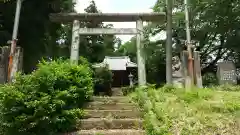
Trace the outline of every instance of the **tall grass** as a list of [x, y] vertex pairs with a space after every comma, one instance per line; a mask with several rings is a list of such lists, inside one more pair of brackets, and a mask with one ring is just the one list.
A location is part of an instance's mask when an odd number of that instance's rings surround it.
[[231, 91], [224, 91], [218, 87], [212, 88], [196, 89], [187, 92], [182, 89], [177, 89], [170, 86], [165, 86], [159, 89], [149, 88], [138, 88], [131, 96], [135, 102], [137, 102], [142, 109], [144, 110], [145, 128], [147, 132], [147, 135], [218, 135], [240, 135], [240, 92], [237, 92], [237, 90]]

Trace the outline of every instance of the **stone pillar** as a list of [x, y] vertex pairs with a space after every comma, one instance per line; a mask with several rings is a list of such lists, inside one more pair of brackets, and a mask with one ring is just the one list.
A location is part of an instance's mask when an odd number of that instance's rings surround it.
[[174, 56], [172, 59], [172, 68], [171, 66], [172, 70], [172, 76], [173, 86], [174, 86], [178, 88], [183, 88], [183, 84], [184, 80], [183, 73], [182, 64], [180, 58], [178, 56]]
[[22, 63], [19, 62], [22, 62], [22, 58], [21, 54], [22, 56], [22, 51], [20, 47], [17, 47], [15, 53], [14, 52], [14, 57], [13, 62], [12, 69], [10, 77], [10, 82], [12, 82], [16, 79], [14, 78], [17, 72], [21, 71], [21, 69]]
[[203, 87], [202, 82], [201, 70], [200, 59], [200, 53], [198, 51], [194, 51], [194, 57], [193, 55], [194, 59], [194, 79], [195, 83], [198, 88], [202, 88]]
[[191, 78], [188, 71], [188, 51], [183, 51], [181, 56], [182, 62], [182, 66], [183, 70], [181, 71], [183, 71], [184, 83], [185, 88], [190, 89], [191, 87]]
[[79, 59], [79, 48], [80, 38], [78, 30], [80, 29], [80, 22], [78, 20], [74, 20], [73, 22], [72, 33], [72, 37], [71, 50], [70, 59], [72, 63], [77, 64]]
[[23, 70], [23, 48], [18, 48], [20, 49], [20, 53], [18, 67], [18, 72], [22, 72]]
[[8, 74], [8, 61], [10, 50], [11, 49], [7, 46], [3, 46], [5, 47], [0, 47], [0, 84], [3, 84], [7, 82]]
[[143, 31], [143, 21], [141, 20], [137, 20], [136, 25], [136, 27], [138, 31], [136, 38], [137, 52], [137, 57], [138, 73], [138, 84], [139, 86], [143, 86], [146, 85], [146, 74], [145, 63], [145, 59], [143, 49], [143, 45], [144, 47], [143, 42], [144, 38]]

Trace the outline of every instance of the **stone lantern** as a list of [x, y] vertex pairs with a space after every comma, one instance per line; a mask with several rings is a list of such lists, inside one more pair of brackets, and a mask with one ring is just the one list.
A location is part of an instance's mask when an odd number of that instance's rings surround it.
[[128, 77], [130, 82], [130, 87], [133, 87], [133, 80], [134, 76], [130, 73]]

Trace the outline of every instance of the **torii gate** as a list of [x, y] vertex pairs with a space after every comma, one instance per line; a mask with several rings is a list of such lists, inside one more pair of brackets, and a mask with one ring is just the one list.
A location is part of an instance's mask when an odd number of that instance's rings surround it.
[[[142, 50], [143, 48], [143, 21], [152, 22], [157, 22], [162, 23], [165, 19], [165, 13], [161, 12], [163, 13], [62, 13], [52, 14], [50, 15], [50, 19], [54, 22], [73, 22], [74, 28], [73, 26], [72, 35], [71, 55], [70, 57], [71, 61], [76, 63], [78, 61], [79, 57], [79, 45], [80, 41], [79, 35], [91, 35], [106, 34], [117, 35], [115, 34], [122, 35], [136, 35], [137, 54], [138, 76], [138, 83], [141, 87], [142, 86], [146, 85], [146, 77], [145, 60], [144, 55]], [[136, 28], [80, 28], [80, 22], [90, 22], [88, 21], [110, 22], [136, 22]]]

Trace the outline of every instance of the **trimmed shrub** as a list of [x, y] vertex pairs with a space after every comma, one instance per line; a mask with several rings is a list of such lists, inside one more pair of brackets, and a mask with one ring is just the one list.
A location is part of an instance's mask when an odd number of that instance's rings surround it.
[[112, 94], [111, 89], [111, 84], [113, 80], [112, 77], [113, 77], [113, 73], [106, 67], [102, 67], [104, 68], [99, 68], [95, 69], [94, 81], [95, 85], [94, 88], [95, 86], [94, 91], [96, 96], [97, 94], [98, 96], [99, 92], [103, 92], [108, 95], [110, 96]]
[[90, 99], [93, 92], [92, 89], [93, 86], [92, 71], [87, 65], [74, 65], [66, 61], [57, 60], [57, 61], [46, 62], [44, 61], [38, 65], [38, 69], [31, 74], [27, 75], [17, 75], [15, 83], [5, 85], [1, 88], [0, 95], [1, 127], [1, 132], [5, 135], [48, 135], [60, 132], [66, 132], [74, 129], [77, 121], [84, 116], [83, 110], [80, 109], [84, 103]]

